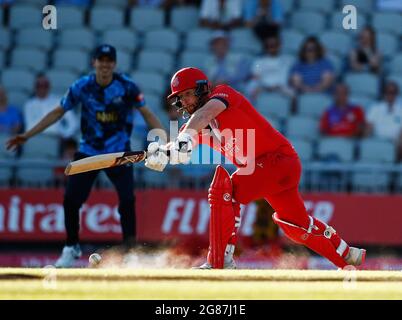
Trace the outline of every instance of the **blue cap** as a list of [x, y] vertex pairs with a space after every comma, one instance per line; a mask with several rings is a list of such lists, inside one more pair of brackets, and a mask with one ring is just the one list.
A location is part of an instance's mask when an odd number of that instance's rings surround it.
[[116, 50], [113, 46], [106, 44], [102, 44], [95, 49], [94, 55], [94, 59], [97, 59], [103, 56], [107, 56], [108, 57], [114, 61], [116, 61]]

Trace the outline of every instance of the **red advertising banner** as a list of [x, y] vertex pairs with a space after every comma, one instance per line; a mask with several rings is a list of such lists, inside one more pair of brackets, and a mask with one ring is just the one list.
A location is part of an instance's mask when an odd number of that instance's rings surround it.
[[[304, 194], [305, 204], [310, 214], [333, 226], [344, 239], [350, 243], [381, 245], [402, 245], [402, 196], [329, 194]], [[205, 242], [208, 238], [209, 208], [206, 192], [162, 190], [137, 191], [137, 231], [139, 239], [143, 241], [161, 241], [174, 238], [182, 239], [198, 237]], [[65, 236], [64, 226], [63, 197], [63, 190], [43, 189], [0, 189], [0, 241], [42, 241], [63, 240]], [[81, 230], [80, 236], [83, 241], [119, 241], [121, 237], [121, 230], [117, 208], [117, 196], [113, 190], [94, 190], [81, 212]], [[242, 223], [239, 235], [244, 237], [251, 236], [256, 216], [256, 205], [253, 203], [242, 207]]]

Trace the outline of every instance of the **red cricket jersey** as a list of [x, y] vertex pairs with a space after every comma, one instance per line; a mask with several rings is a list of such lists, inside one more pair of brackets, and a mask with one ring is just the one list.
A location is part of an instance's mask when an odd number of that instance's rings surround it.
[[[217, 116], [209, 125], [212, 130], [207, 130], [204, 134], [200, 134], [198, 143], [202, 143], [207, 144], [211, 147], [220, 152], [237, 166], [243, 166], [249, 161], [269, 152], [277, 151], [281, 147], [286, 147], [291, 152], [295, 152], [293, 148], [286, 138], [271, 125], [253, 106], [242, 94], [227, 85], [217, 85], [208, 96], [209, 100], [214, 99], [218, 99], [226, 105], [226, 109]], [[212, 131], [212, 134], [205, 133]]]
[[361, 133], [362, 128], [365, 123], [365, 117], [362, 107], [350, 105], [345, 109], [340, 109], [334, 106], [328, 109], [323, 115], [320, 122], [320, 129], [322, 133], [328, 135], [332, 136], [353, 137]]

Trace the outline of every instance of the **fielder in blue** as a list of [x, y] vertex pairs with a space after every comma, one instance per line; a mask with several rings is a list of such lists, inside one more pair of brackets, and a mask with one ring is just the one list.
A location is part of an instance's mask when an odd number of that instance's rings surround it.
[[[95, 73], [82, 77], [73, 83], [57, 107], [43, 118], [39, 123], [30, 130], [9, 140], [7, 148], [12, 149], [26, 142], [29, 138], [41, 132], [62, 117], [64, 113], [75, 108], [81, 107], [81, 138], [78, 151], [75, 156], [75, 160], [95, 155], [115, 152], [130, 151], [130, 138], [133, 126], [134, 113], [135, 109], [139, 111], [150, 128], [159, 128], [163, 130], [161, 123], [146, 105], [143, 95], [135, 83], [126, 76], [114, 72], [116, 65], [116, 51], [114, 47], [105, 44], [96, 48], [93, 58]], [[81, 250], [79, 244], [79, 210], [88, 197], [99, 170], [85, 173], [70, 176], [67, 183], [64, 198], [65, 225], [67, 234], [67, 240], [61, 256], [56, 263], [56, 267], [72, 267], [75, 259], [81, 257]], [[120, 218], [124, 244], [131, 246], [135, 244], [136, 234], [134, 179], [132, 166], [120, 166], [104, 170], [118, 192]]]

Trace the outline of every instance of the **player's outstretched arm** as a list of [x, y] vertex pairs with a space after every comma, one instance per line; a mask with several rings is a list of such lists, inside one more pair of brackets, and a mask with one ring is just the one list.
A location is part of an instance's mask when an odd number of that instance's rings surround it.
[[7, 150], [15, 150], [19, 146], [26, 142], [30, 138], [35, 135], [43, 131], [64, 116], [65, 110], [61, 106], [57, 106], [40, 120], [36, 125], [26, 132], [15, 136], [11, 138], [6, 142], [6, 146]]

